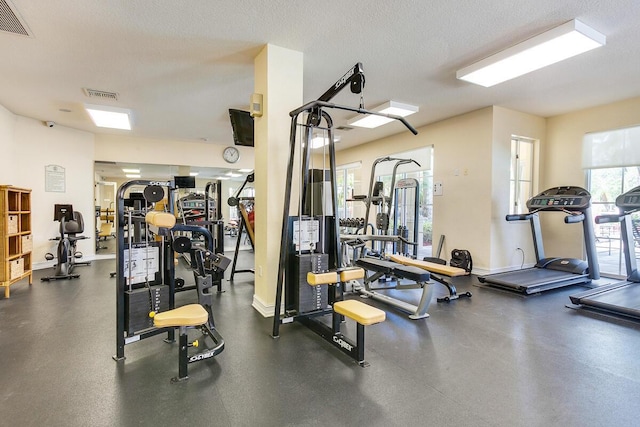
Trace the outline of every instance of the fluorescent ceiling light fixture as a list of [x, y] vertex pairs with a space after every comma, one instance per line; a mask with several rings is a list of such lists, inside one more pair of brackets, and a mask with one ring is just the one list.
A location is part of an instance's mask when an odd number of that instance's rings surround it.
[[[418, 107], [413, 105], [402, 103], [395, 101], [389, 101], [373, 109], [372, 111], [405, 117], [420, 111]], [[368, 128], [375, 128], [396, 120], [390, 118], [368, 114], [366, 115], [359, 115], [349, 120], [348, 124], [352, 126]]]
[[[321, 148], [327, 145], [328, 145], [329, 141], [328, 135], [325, 135], [317, 134], [312, 137], [310, 145], [311, 150], [312, 149], [316, 149]], [[334, 143], [336, 143], [340, 141], [340, 136], [338, 136], [334, 135]]]
[[126, 173], [129, 173], [136, 174], [140, 173], [140, 170], [138, 169], [133, 169], [123, 168], [122, 171]]
[[239, 169], [238, 172], [244, 173], [248, 173], [253, 171], [253, 169]]
[[313, 136], [311, 140], [310, 147], [312, 149], [317, 149], [325, 146], [328, 145], [329, 141], [328, 137], [322, 137], [324, 136]]
[[198, 176], [199, 172], [190, 172], [190, 173], [189, 175], [194, 177], [197, 176]]
[[126, 174], [125, 176], [128, 178], [141, 178], [141, 175], [139, 174]]
[[219, 176], [214, 179], [219, 180], [227, 180], [231, 178], [224, 176], [223, 176]]
[[242, 175], [238, 173], [234, 173], [230, 171], [226, 173], [226, 176], [233, 177], [238, 177], [242, 176]]
[[457, 71], [456, 75], [459, 79], [483, 86], [489, 87], [588, 51], [606, 44], [606, 36], [575, 19], [486, 58], [476, 63]]
[[127, 130], [131, 130], [131, 126], [130, 117], [131, 111], [127, 109], [107, 106], [102, 106], [85, 104], [85, 108], [96, 126], [100, 127]]

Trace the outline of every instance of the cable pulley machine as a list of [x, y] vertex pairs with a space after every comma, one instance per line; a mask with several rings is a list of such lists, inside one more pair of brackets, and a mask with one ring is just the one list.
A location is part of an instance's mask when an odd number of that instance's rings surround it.
[[[290, 148], [286, 179], [292, 190], [285, 193], [273, 329], [272, 336], [279, 337], [281, 324], [297, 321], [305, 325], [361, 365], [366, 366], [364, 358], [364, 327], [385, 320], [385, 312], [356, 300], [343, 300], [343, 283], [365, 276], [361, 268], [343, 268], [341, 260], [337, 196], [335, 149], [333, 134], [333, 121], [327, 111], [334, 109], [383, 116], [402, 122], [413, 134], [418, 132], [402, 117], [365, 110], [362, 95], [359, 108], [338, 105], [328, 102], [343, 89], [348, 86], [353, 94], [362, 94], [365, 81], [362, 64], [358, 63], [353, 67], [316, 101], [311, 102], [291, 112]], [[343, 316], [354, 320], [357, 324], [357, 336], [355, 343], [339, 332]], [[322, 149], [322, 155], [313, 153], [311, 143], [314, 136], [322, 136], [327, 142]], [[331, 316], [330, 326], [320, 320], [324, 315]], [[298, 203], [292, 204], [292, 191], [297, 191]], [[319, 157], [322, 164], [320, 170], [314, 166]], [[294, 178], [294, 167], [298, 167], [298, 174]], [[284, 301], [284, 312], [281, 314], [281, 305]]]
[[[413, 240], [408, 239], [400, 233], [398, 233], [398, 219], [397, 206], [393, 204], [397, 196], [398, 191], [396, 183], [397, 171], [400, 166], [413, 163], [420, 167], [419, 163], [412, 159], [405, 159], [386, 156], [377, 159], [373, 162], [371, 170], [368, 194], [364, 195], [354, 196], [354, 200], [362, 200], [365, 204], [365, 222], [368, 221], [372, 205], [377, 206], [378, 210], [375, 221], [375, 225], [369, 224], [359, 230], [359, 234], [367, 235], [367, 240], [372, 242], [372, 250], [380, 255], [384, 255], [387, 243], [392, 243], [394, 252], [398, 245], [404, 248], [413, 247], [414, 256], [417, 256], [417, 234], [414, 233]], [[376, 181], [376, 170], [379, 165], [385, 162], [395, 162], [393, 167], [391, 184], [388, 197], [385, 193], [384, 184], [382, 181]], [[396, 208], [394, 212], [394, 234], [389, 234], [389, 229], [391, 225], [391, 217], [393, 208]], [[416, 201], [419, 202], [417, 195], [418, 188], [416, 187]], [[372, 234], [366, 234], [369, 228], [372, 230]], [[349, 239], [349, 236], [345, 236], [345, 239]], [[392, 236], [390, 239], [385, 236]]]
[[255, 175], [251, 172], [246, 178], [240, 188], [236, 191], [234, 195], [228, 198], [227, 202], [230, 207], [236, 207], [238, 211], [239, 219], [236, 241], [236, 245], [229, 279], [232, 283], [236, 273], [254, 273], [254, 269], [236, 269], [237, 259], [238, 259], [243, 230], [246, 230], [252, 249], [255, 249], [254, 242], [254, 232], [253, 225], [250, 223], [248, 214], [244, 204], [248, 201], [252, 203], [255, 199], [252, 197], [241, 197], [240, 195], [248, 183], [253, 183]]

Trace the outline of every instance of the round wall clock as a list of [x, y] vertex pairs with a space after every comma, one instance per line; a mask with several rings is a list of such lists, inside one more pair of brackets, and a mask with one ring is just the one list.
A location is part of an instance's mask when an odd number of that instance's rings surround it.
[[226, 162], [230, 163], [234, 163], [238, 161], [239, 160], [240, 154], [238, 149], [234, 147], [226, 147], [223, 152], [223, 157]]

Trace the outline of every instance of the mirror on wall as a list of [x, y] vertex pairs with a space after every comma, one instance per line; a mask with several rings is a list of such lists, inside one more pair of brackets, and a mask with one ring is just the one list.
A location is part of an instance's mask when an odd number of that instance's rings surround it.
[[115, 208], [115, 200], [117, 188], [116, 182], [99, 180], [95, 182], [94, 189], [95, 220], [96, 240], [96, 255], [101, 255], [106, 253], [115, 254], [115, 218], [114, 214]]
[[176, 176], [195, 176], [196, 187], [192, 189], [180, 189], [176, 199], [192, 193], [204, 194], [207, 182], [220, 180], [222, 188], [222, 217], [226, 222], [233, 218], [233, 214], [226, 202], [226, 198], [238, 187], [243, 183], [247, 175], [254, 170], [244, 169], [232, 169], [188, 166], [180, 165], [167, 165], [96, 161], [94, 165], [95, 185], [96, 227], [97, 236], [96, 243], [96, 256], [114, 257], [116, 250], [116, 242], [115, 235], [116, 231], [115, 218], [116, 201], [118, 189], [122, 184], [134, 179], [151, 180], [167, 180], [172, 179]]

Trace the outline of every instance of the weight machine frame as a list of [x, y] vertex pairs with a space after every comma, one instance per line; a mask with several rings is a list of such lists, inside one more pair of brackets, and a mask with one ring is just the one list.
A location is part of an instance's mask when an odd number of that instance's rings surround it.
[[[127, 289], [125, 274], [125, 259], [124, 252], [127, 248], [125, 244], [124, 231], [124, 224], [132, 225], [126, 221], [124, 200], [126, 191], [132, 186], [159, 186], [167, 189], [167, 204], [168, 212], [173, 214], [173, 181], [166, 181], [131, 180], [122, 184], [118, 190], [116, 200], [117, 249], [116, 264], [116, 316], [117, 320], [116, 335], [116, 354], [112, 358], [117, 361], [125, 359], [124, 349], [126, 345], [158, 334], [167, 333], [166, 341], [171, 342], [175, 341], [175, 328], [149, 328], [130, 336], [125, 336], [125, 293]], [[160, 245], [160, 268], [161, 284], [168, 285], [169, 289], [169, 309], [173, 309], [175, 305], [175, 269], [173, 261], [173, 250], [168, 240], [164, 239]], [[146, 206], [142, 209], [146, 212]], [[132, 233], [133, 229], [127, 232]]]
[[237, 208], [239, 216], [238, 231], [237, 229], [236, 243], [229, 281], [233, 282], [235, 273], [250, 273], [255, 274], [254, 269], [246, 269], [236, 270], [236, 266], [239, 253], [242, 235], [244, 229], [247, 229], [247, 233], [252, 249], [255, 250], [254, 241], [254, 236], [253, 231], [249, 232], [249, 224], [246, 223], [244, 208], [240, 206], [244, 200], [248, 200], [250, 198], [242, 198], [240, 195], [248, 183], [253, 183], [255, 178], [254, 171], [248, 175], [243, 183], [236, 193], [227, 200], [229, 206]]
[[[287, 168], [286, 183], [292, 182], [297, 143], [296, 138], [298, 126], [303, 126], [305, 130], [305, 142], [301, 148], [303, 150], [300, 168], [302, 181], [298, 216], [290, 217], [291, 191], [285, 192], [283, 211], [279, 263], [278, 267], [275, 308], [272, 335], [276, 339], [279, 335], [280, 324], [297, 321], [305, 325], [339, 350], [359, 362], [363, 360], [364, 344], [363, 339], [355, 343], [346, 338], [340, 331], [341, 315], [335, 313], [331, 307], [303, 313], [289, 311], [290, 307], [285, 307], [285, 314], [281, 317], [281, 307], [285, 286], [291, 286], [285, 280], [285, 273], [291, 257], [291, 239], [290, 235], [293, 231], [293, 220], [303, 220], [302, 206], [306, 206], [305, 199], [309, 183], [312, 129], [319, 128], [323, 118], [326, 124], [322, 129], [328, 134], [329, 176], [333, 217], [326, 216], [332, 223], [334, 236], [322, 236], [320, 240], [323, 250], [328, 251], [328, 270], [337, 271], [341, 266], [340, 236], [339, 220], [337, 214], [337, 193], [335, 147], [333, 135], [333, 120], [326, 110], [337, 110], [382, 116], [400, 121], [415, 135], [417, 132], [403, 117], [366, 110], [362, 104], [357, 108], [327, 102], [348, 85], [353, 93], [360, 94], [364, 86], [364, 72], [361, 63], [357, 63], [317, 100], [306, 104], [290, 112], [291, 121], [289, 162]], [[339, 282], [330, 286], [328, 301], [330, 305], [343, 298], [343, 290]], [[331, 327], [318, 320], [321, 316], [332, 314]], [[299, 124], [298, 120], [302, 115], [306, 115], [306, 124]]]

